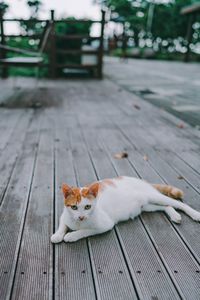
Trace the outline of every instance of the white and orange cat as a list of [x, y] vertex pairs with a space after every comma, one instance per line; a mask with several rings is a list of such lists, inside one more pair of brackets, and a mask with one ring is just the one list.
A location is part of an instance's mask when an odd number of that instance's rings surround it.
[[[51, 236], [51, 243], [58, 243], [63, 240], [66, 242], [74, 242], [82, 238], [102, 233], [110, 230], [119, 222], [134, 218], [144, 211], [148, 212], [159, 211], [164, 211], [174, 223], [180, 223], [181, 219], [181, 215], [175, 211], [175, 208], [183, 211], [195, 221], [200, 221], [200, 213], [187, 205], [171, 198], [179, 199], [183, 197], [183, 192], [171, 186], [163, 185], [152, 185], [142, 180], [135, 178], [125, 176], [112, 179], [106, 179], [81, 188], [73, 187], [63, 184], [62, 189], [64, 196], [64, 209], [60, 219], [59, 229]], [[68, 229], [74, 230], [71, 232], [67, 233]]]

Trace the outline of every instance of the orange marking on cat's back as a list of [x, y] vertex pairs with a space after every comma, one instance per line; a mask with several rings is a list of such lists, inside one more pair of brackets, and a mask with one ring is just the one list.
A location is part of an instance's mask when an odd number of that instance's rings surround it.
[[115, 184], [113, 179], [104, 179], [103, 181], [102, 179], [102, 184], [110, 186], [113, 186], [114, 188]]
[[123, 180], [124, 178], [124, 176], [120, 176], [115, 178], [117, 180]]
[[100, 182], [100, 186], [99, 190], [100, 192], [105, 191], [103, 190], [107, 187], [111, 187], [116, 188], [116, 182], [115, 184], [114, 179], [108, 179], [110, 178], [106, 179], [105, 179]]

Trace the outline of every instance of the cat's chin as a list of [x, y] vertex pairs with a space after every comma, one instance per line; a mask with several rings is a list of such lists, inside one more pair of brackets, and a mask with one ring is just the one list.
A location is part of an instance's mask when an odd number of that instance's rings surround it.
[[85, 223], [83, 222], [87, 221], [87, 218], [86, 218], [82, 220], [78, 219], [76, 219], [76, 222], [81, 223]]

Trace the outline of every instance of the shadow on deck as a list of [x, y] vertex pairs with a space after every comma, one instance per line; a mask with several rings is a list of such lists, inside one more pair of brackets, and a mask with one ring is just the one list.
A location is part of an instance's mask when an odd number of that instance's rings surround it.
[[[36, 84], [28, 80], [17, 82], [15, 90], [10, 91], [10, 81], [1, 82], [0, 135], [0, 210], [1, 222], [0, 233], [1, 237], [0, 254], [0, 288], [1, 299], [86, 299], [152, 299], [200, 299], [200, 246], [199, 225], [182, 214], [182, 225], [172, 224], [163, 213], [145, 213], [135, 220], [119, 224], [114, 230], [105, 234], [69, 244], [62, 243], [54, 246], [50, 243], [50, 237], [55, 228], [62, 210], [63, 202], [60, 187], [63, 182], [74, 185], [78, 184], [83, 185], [97, 179], [125, 175], [140, 177], [150, 182], [174, 184], [185, 192], [185, 202], [200, 210], [200, 186], [199, 133], [175, 117], [157, 108], [108, 80], [100, 81], [43, 81]], [[114, 158], [114, 154], [126, 150], [128, 157], [120, 160]], [[7, 101], [1, 99], [7, 94]]]

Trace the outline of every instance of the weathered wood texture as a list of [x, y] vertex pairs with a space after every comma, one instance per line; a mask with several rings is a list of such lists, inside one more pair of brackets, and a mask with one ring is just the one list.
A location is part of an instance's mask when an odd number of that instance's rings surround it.
[[[200, 275], [199, 224], [182, 214], [182, 225], [175, 225], [162, 213], [144, 213], [137, 219], [119, 224], [110, 232], [69, 244], [50, 245], [50, 236], [57, 226], [63, 203], [60, 187], [63, 182], [74, 185], [82, 185], [101, 178], [123, 175], [135, 176], [156, 183], [169, 183], [181, 188], [185, 194], [185, 202], [200, 210], [199, 165], [199, 154], [200, 145], [198, 133], [188, 126], [183, 129], [176, 127], [180, 120], [142, 100], [108, 80], [100, 81], [74, 82], [40, 82], [37, 91], [27, 86], [24, 91], [22, 86], [19, 94], [11, 97], [0, 111], [0, 223], [0, 299], [91, 299], [200, 299]], [[114, 158], [114, 154], [126, 150], [128, 157], [120, 160]], [[15, 109], [19, 100], [21, 109]], [[137, 110], [133, 105], [137, 105], [141, 108]]]

